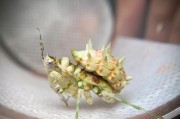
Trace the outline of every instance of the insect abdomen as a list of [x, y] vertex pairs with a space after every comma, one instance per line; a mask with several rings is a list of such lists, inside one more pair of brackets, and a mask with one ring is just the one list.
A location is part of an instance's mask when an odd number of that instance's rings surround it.
[[119, 60], [118, 60], [110, 55], [110, 45], [105, 49], [97, 51], [97, 50], [92, 49], [92, 45], [90, 42], [87, 46], [86, 50], [82, 51], [72, 51], [72, 55], [75, 61], [85, 69], [86, 71], [93, 72], [99, 76], [103, 77], [103, 79], [107, 80], [109, 84], [113, 87], [114, 90], [120, 91], [125, 85], [129, 79], [129, 78], [126, 77], [126, 74], [123, 68], [123, 64], [124, 58], [122, 58]]
[[[61, 58], [58, 62], [57, 66], [62, 70], [62, 72], [66, 73], [66, 74], [71, 76], [75, 79], [77, 84], [78, 84], [78, 82], [82, 80], [84, 84], [83, 83], [84, 87], [83, 88], [87, 89], [85, 90], [90, 89], [88, 90], [92, 89], [93, 86], [98, 86], [99, 87], [109, 92], [112, 92], [112, 88], [111, 87], [106, 81], [102, 79], [102, 77], [97, 76], [91, 73], [87, 72], [80, 68], [81, 67], [77, 65], [73, 65], [72, 62], [71, 64], [68, 58], [66, 57], [62, 57], [64, 58]], [[92, 86], [89, 86], [89, 84], [92, 85]]]

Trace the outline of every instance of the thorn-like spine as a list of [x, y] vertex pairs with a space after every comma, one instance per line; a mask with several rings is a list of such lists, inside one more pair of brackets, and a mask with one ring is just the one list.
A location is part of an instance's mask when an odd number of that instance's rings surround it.
[[133, 79], [133, 77], [129, 76], [127, 76], [126, 79], [128, 81]]
[[124, 60], [125, 62], [125, 57], [123, 57], [119, 59], [118, 64], [119, 66], [123, 66]]
[[105, 49], [105, 48], [104, 45], [101, 49], [102, 53]]
[[90, 38], [88, 44], [88, 49], [89, 51], [93, 49], [92, 46], [92, 42]]
[[89, 51], [88, 44], [86, 44], [86, 51], [88, 54]]
[[88, 59], [92, 58], [91, 57], [91, 55], [89, 51], [87, 54]]
[[110, 42], [107, 47], [105, 49], [106, 54], [110, 54], [111, 44]]

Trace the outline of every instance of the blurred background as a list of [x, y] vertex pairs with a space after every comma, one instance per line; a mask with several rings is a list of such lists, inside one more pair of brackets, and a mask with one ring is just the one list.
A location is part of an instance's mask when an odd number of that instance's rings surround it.
[[114, 0], [112, 1], [111, 2], [113, 7], [113, 11], [115, 18], [115, 22], [113, 34], [113, 39], [115, 39], [120, 36], [124, 36], [137, 37], [149, 40], [172, 43], [180, 43], [180, 13], [180, 1], [178, 0], [134, 0], [136, 1], [128, 0]]
[[70, 49], [83, 49], [87, 41], [91, 38], [94, 44], [95, 48], [100, 48], [112, 41], [112, 47], [119, 37], [124, 37], [139, 38], [142, 40], [151, 40], [159, 42], [163, 42], [176, 44], [180, 44], [180, 4], [179, 0], [137, 0], [133, 1], [129, 0], [101, 0], [97, 1], [91, 0], [80, 0], [72, 1], [58, 0], [48, 1], [34, 0], [30, 1], [18, 0], [13, 1], [9, 0], [1, 0], [0, 9], [0, 35], [1, 47], [19, 64], [29, 70], [35, 70], [41, 73], [43, 72], [40, 58], [39, 33], [35, 27], [39, 27], [42, 33], [42, 37], [44, 41], [46, 53], [59, 57], [66, 56], [70, 57]]
[[[46, 76], [44, 71], [41, 59], [41, 54], [39, 42], [39, 37], [40, 35], [36, 28], [40, 28], [45, 48], [45, 54], [49, 54], [58, 58], [65, 56], [70, 57], [72, 62], [71, 53], [70, 54], [71, 49], [81, 50], [85, 49], [85, 44], [91, 39], [95, 49], [100, 49], [111, 41], [112, 45], [112, 51], [115, 56], [119, 57], [124, 55], [127, 56], [127, 71], [138, 79], [139, 77], [139, 82], [145, 82], [138, 85], [143, 86], [148, 85], [156, 86], [150, 95], [146, 93], [143, 95], [149, 95], [147, 100], [143, 96], [144, 102], [149, 103], [149, 97], [155, 100], [160, 95], [161, 99], [166, 95], [167, 99], [156, 103], [146, 108], [153, 109], [160, 105], [172, 100], [179, 95], [180, 90], [179, 85], [180, 73], [180, 63], [178, 59], [180, 52], [180, 0], [0, 0], [0, 68], [2, 79], [0, 79], [0, 104], [3, 108], [0, 107], [0, 114], [2, 113], [7, 116], [9, 114], [2, 111], [5, 107], [11, 108], [11, 103], [5, 101], [8, 100], [12, 100], [21, 106], [26, 106], [26, 99], [21, 95], [26, 93], [21, 91], [19, 88], [27, 92], [33, 90], [31, 94], [32, 98], [29, 104], [30, 106], [32, 104], [32, 100], [39, 103], [35, 97], [45, 93], [45, 95], [49, 95], [49, 93], [42, 92], [42, 89], [37, 85], [41, 85], [46, 92], [46, 86], [41, 81], [33, 79], [47, 79], [40, 76]], [[26, 109], [27, 115], [35, 115], [40, 118], [48, 117], [38, 112], [30, 114], [31, 106]], [[160, 114], [166, 114], [179, 106], [179, 96], [176, 100], [175, 106], [166, 110], [166, 112], [162, 112], [162, 108]], [[129, 95], [131, 97], [141, 94], [142, 89], [140, 87], [139, 92]], [[125, 89], [126, 93], [130, 92], [135, 89], [130, 87]], [[18, 96], [12, 90], [19, 90]], [[135, 103], [139, 101], [139, 98], [133, 98]], [[127, 109], [126, 111], [126, 116], [131, 115]], [[155, 98], [152, 95], [159, 90]], [[22, 114], [19, 118], [28, 118]], [[40, 106], [34, 110], [45, 108]], [[21, 107], [15, 106], [14, 111]], [[35, 91], [36, 87], [40, 91], [39, 93]], [[155, 74], [158, 72], [163, 73], [163, 75]], [[46, 99], [49, 96], [44, 96], [42, 100]], [[130, 84], [136, 84], [137, 80], [136, 80]], [[139, 112], [132, 112], [133, 116]], [[169, 77], [174, 81], [170, 83]], [[152, 76], [157, 80], [151, 80]], [[23, 88], [19, 85], [23, 83]], [[160, 82], [161, 86], [157, 89]], [[161, 93], [160, 88], [164, 89]], [[149, 91], [150, 87], [145, 91]], [[22, 97], [17, 99], [17, 96]], [[25, 99], [24, 103], [21, 102]], [[32, 94], [34, 92], [36, 96]], [[21, 109], [19, 112], [23, 112]]]
[[27, 69], [31, 70], [32, 69], [40, 72], [44, 72], [43, 67], [41, 61], [40, 53], [39, 36], [40, 35], [36, 28], [37, 27], [41, 30], [42, 36], [44, 42], [45, 48], [45, 52], [57, 57], [58, 58], [65, 56], [71, 57], [70, 53], [71, 49], [84, 49], [87, 41], [91, 38], [96, 48], [100, 48], [105, 45], [108, 40], [109, 40], [112, 33], [113, 23], [113, 18], [111, 8], [109, 2], [102, 0], [98, 1], [94, 0], [72, 0], [68, 1], [64, 0], [55, 0], [51, 1], [47, 0], [34, 0], [30, 1], [26, 0], [14, 0], [16, 1], [7, 0], [1, 1], [0, 8], [0, 26], [1, 42], [3, 49], [5, 49], [16, 62]]

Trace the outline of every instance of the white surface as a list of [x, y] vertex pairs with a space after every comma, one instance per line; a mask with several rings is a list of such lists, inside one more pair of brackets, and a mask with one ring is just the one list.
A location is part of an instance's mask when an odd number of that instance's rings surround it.
[[[148, 110], [153, 109], [171, 100], [180, 94], [180, 59], [180, 52], [180, 46], [138, 41], [125, 39], [118, 41], [113, 49], [113, 54], [118, 57], [122, 56], [126, 56], [125, 67], [127, 74], [133, 76], [134, 78], [130, 83], [122, 92], [120, 96], [126, 99], [132, 103], [139, 105], [143, 107]], [[26, 115], [43, 119], [74, 119], [75, 111], [75, 100], [70, 100], [69, 107], [65, 107], [65, 105], [60, 101], [58, 97], [49, 87], [47, 81], [42, 78], [35, 76], [31, 74], [15, 64], [0, 50], [0, 73], [1, 77], [0, 82], [0, 98], [1, 110], [5, 107], [11, 109], [20, 113]], [[112, 119], [116, 119], [130, 117], [142, 113], [141, 111], [138, 111], [128, 106], [123, 105], [119, 103], [111, 104], [106, 103], [101, 100], [94, 95], [94, 103], [91, 107], [83, 101], [81, 101], [80, 111], [80, 115], [79, 119]], [[9, 112], [9, 116], [16, 119], [16, 115], [13, 115], [13, 113]]]

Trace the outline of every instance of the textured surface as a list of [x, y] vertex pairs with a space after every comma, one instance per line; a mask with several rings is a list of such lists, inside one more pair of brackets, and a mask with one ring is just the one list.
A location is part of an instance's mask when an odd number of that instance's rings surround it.
[[[151, 110], [166, 103], [171, 100], [178, 96], [180, 92], [180, 61], [177, 59], [180, 59], [180, 46], [148, 42], [139, 41], [139, 40], [122, 38], [121, 40], [116, 42], [112, 52], [117, 57], [125, 56], [128, 58], [125, 62], [125, 68], [128, 74], [134, 77], [134, 78], [127, 87], [125, 87], [120, 96], [128, 100], [133, 103], [141, 106], [148, 110]], [[32, 117], [36, 118], [47, 119], [73, 119], [75, 114], [75, 100], [70, 100], [69, 107], [65, 107], [65, 105], [61, 102], [58, 97], [49, 87], [47, 81], [37, 76], [31, 74], [27, 71], [23, 69], [15, 64], [0, 50], [0, 56], [1, 60], [0, 65], [0, 71], [1, 76], [0, 85], [0, 113], [6, 115], [15, 119], [26, 118], [31, 119]], [[119, 103], [111, 104], [105, 103], [95, 96], [93, 96], [95, 101], [94, 100], [94, 105], [90, 106], [82, 100], [80, 108], [80, 119], [90, 119], [88, 118], [97, 119], [101, 118], [106, 119], [116, 119], [130, 117], [134, 116], [143, 112], [138, 111], [130, 107]]]

